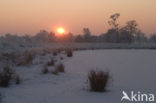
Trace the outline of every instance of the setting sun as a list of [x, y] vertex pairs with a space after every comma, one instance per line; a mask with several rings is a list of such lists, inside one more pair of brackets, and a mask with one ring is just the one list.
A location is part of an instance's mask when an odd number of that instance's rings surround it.
[[57, 31], [59, 34], [63, 34], [65, 31], [65, 29], [61, 27], [59, 27], [58, 29], [57, 27]]

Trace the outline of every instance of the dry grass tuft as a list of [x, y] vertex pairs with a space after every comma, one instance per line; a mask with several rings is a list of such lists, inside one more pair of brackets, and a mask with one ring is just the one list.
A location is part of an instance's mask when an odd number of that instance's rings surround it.
[[0, 87], [8, 87], [11, 79], [13, 78], [14, 70], [12, 68], [7, 65], [2, 69], [4, 70], [0, 71]]
[[73, 55], [72, 50], [71, 49], [67, 49], [66, 51], [67, 57], [72, 57]]
[[41, 70], [41, 74], [45, 74], [49, 73], [49, 71], [47, 67], [48, 66], [43, 66], [45, 67]]
[[20, 84], [21, 82], [20, 76], [18, 75], [16, 75], [15, 78], [15, 82], [16, 84]]
[[54, 66], [55, 62], [52, 58], [51, 61], [46, 64], [49, 66]]
[[63, 64], [61, 63], [59, 64], [55, 67], [55, 69], [56, 71], [61, 72], [65, 72], [64, 68], [65, 68]]
[[91, 90], [94, 91], [98, 92], [102, 92], [106, 91], [106, 88], [108, 83], [109, 77], [109, 73], [108, 72], [93, 70], [92, 69], [89, 73], [88, 77]]

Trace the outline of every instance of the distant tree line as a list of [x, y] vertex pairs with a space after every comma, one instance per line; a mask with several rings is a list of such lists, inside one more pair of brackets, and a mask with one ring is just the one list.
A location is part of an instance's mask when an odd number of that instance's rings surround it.
[[110, 16], [110, 21], [108, 21], [108, 23], [111, 27], [107, 32], [102, 34], [99, 36], [91, 35], [91, 33], [89, 29], [90, 28], [84, 28], [83, 31], [83, 35], [80, 35], [76, 36], [75, 41], [78, 42], [99, 42], [116, 43], [126, 43], [141, 42], [145, 42], [149, 41], [156, 42], [154, 38], [156, 37], [156, 35], [152, 35], [150, 38], [146, 38], [148, 37], [139, 29], [138, 29], [137, 25], [138, 26], [137, 22], [134, 20], [128, 21], [125, 26], [121, 27], [117, 21], [120, 15], [121, 14], [117, 13]]
[[28, 35], [22, 36], [7, 34], [5, 36], [1, 36], [0, 39], [1, 42], [11, 41], [22, 42], [22, 43], [29, 42], [27, 43], [42, 42], [77, 42], [81, 43], [86, 42], [94, 43], [95, 42], [115, 43], [127, 43], [144, 42], [156, 42], [156, 34], [154, 34], [149, 37], [139, 29], [138, 26], [137, 22], [134, 20], [129, 21], [123, 26], [122, 26], [118, 23], [118, 19], [120, 16], [120, 14], [118, 13], [114, 13], [116, 14], [111, 15], [109, 20], [108, 23], [109, 24], [111, 28], [105, 33], [101, 33], [103, 34], [96, 36], [98, 35], [92, 35], [92, 34], [89, 28], [83, 28], [83, 34], [75, 35], [74, 35], [71, 33], [65, 34], [62, 36], [57, 37], [55, 34], [56, 33], [50, 32], [50, 33], [45, 30], [41, 30], [40, 32], [33, 36]]

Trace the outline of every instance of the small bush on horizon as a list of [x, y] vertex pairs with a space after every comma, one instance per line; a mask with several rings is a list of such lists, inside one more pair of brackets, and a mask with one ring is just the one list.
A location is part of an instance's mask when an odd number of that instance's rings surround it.
[[55, 67], [55, 70], [58, 72], [65, 72], [64, 68], [65, 68], [63, 64], [61, 63], [59, 64]]
[[108, 72], [101, 71], [95, 70], [91, 70], [88, 75], [88, 78], [91, 91], [100, 92], [105, 92], [106, 90], [106, 86], [107, 88], [108, 81], [110, 77]]

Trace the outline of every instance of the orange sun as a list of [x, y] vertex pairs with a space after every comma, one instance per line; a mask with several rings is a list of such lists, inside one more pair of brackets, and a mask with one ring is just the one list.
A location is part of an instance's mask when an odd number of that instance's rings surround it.
[[57, 32], [60, 34], [64, 34], [65, 30], [64, 28], [60, 27], [58, 29], [57, 27]]

